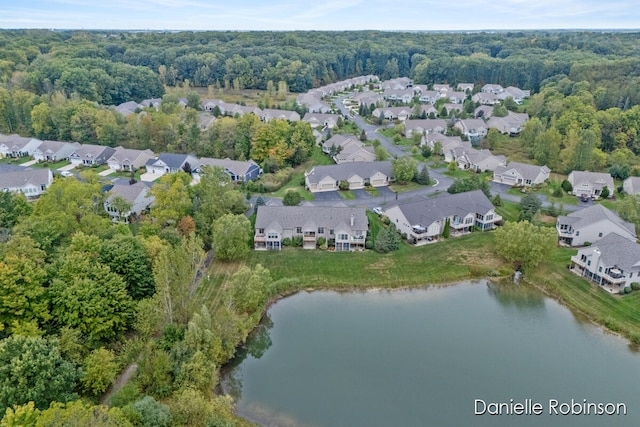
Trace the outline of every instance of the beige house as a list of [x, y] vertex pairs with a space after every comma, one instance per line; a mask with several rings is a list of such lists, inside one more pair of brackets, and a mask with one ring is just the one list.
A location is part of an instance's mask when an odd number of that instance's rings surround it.
[[31, 169], [17, 170], [0, 173], [0, 191], [18, 193], [22, 193], [29, 198], [35, 198], [40, 196], [53, 183], [53, 174], [51, 170], [47, 168], [40, 168], [36, 169]]
[[118, 171], [134, 171], [146, 165], [148, 161], [155, 158], [155, 154], [150, 150], [127, 149], [122, 147], [117, 147], [115, 151], [107, 161], [109, 168]]
[[615, 188], [613, 178], [609, 173], [605, 173], [584, 171], [573, 171], [568, 175], [567, 180], [572, 186], [572, 194], [579, 196], [586, 196], [596, 198], [600, 196], [604, 187], [607, 187], [609, 191], [609, 197], [613, 196], [614, 190]]
[[344, 251], [363, 250], [365, 244], [368, 228], [368, 220], [365, 208], [339, 207], [290, 206], [259, 206], [257, 212], [255, 225], [254, 246], [255, 250], [281, 250], [285, 239], [302, 238], [304, 249], [315, 249], [319, 238], [323, 237], [329, 245], [334, 247], [336, 251]]
[[334, 191], [339, 190], [340, 181], [345, 181], [349, 183], [349, 189], [362, 189], [369, 185], [373, 187], [377, 187], [386, 186], [393, 181], [392, 174], [391, 161], [384, 161], [382, 162], [357, 162], [323, 166], [316, 166], [309, 172], [305, 174], [305, 186], [311, 192], [317, 192]]
[[587, 208], [576, 211], [566, 216], [560, 216], [557, 218], [556, 229], [558, 233], [560, 243], [569, 246], [580, 246], [584, 245], [588, 242], [593, 243], [598, 241], [610, 233], [615, 233], [628, 239], [635, 240], [636, 236], [635, 225], [622, 219], [614, 212], [599, 204], [596, 204]]
[[515, 162], [511, 161], [505, 166], [499, 166], [494, 170], [493, 181], [508, 184], [512, 186], [525, 186], [527, 187], [541, 184], [548, 179], [550, 175], [550, 169], [546, 166], [540, 166]]

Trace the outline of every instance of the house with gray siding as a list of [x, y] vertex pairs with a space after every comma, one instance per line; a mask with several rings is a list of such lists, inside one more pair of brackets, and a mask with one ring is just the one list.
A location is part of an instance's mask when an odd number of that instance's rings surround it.
[[202, 168], [206, 166], [222, 168], [229, 176], [232, 182], [246, 182], [257, 179], [261, 175], [262, 170], [258, 164], [252, 160], [246, 161], [242, 161], [227, 159], [219, 159], [203, 157], [199, 159], [193, 169], [194, 175], [200, 175], [202, 172]]
[[70, 163], [77, 165], [89, 166], [106, 164], [108, 160], [115, 152], [114, 148], [104, 146], [89, 144], [83, 144], [69, 156]]
[[522, 163], [512, 161], [505, 166], [499, 166], [494, 170], [493, 181], [508, 184], [512, 186], [524, 187], [528, 187], [541, 184], [549, 178], [550, 174], [550, 169], [546, 166], [541, 166]]
[[367, 186], [377, 187], [386, 186], [393, 181], [391, 161], [377, 161], [375, 162], [356, 162], [333, 165], [319, 166], [315, 166], [307, 173], [305, 173], [305, 186], [311, 192], [317, 192], [334, 191], [339, 190], [340, 181], [347, 181], [349, 184], [349, 189], [361, 189]]
[[5, 157], [10, 157], [15, 158], [33, 156], [34, 151], [43, 141], [34, 138], [26, 137], [22, 137], [16, 134], [8, 135], [4, 135], [0, 134], [0, 158]]
[[32, 155], [35, 160], [42, 162], [46, 161], [51, 162], [57, 162], [63, 160], [67, 160], [71, 154], [80, 148], [80, 144], [77, 142], [65, 142], [45, 140], [34, 150]]
[[343, 207], [287, 206], [259, 206], [257, 212], [255, 225], [254, 246], [255, 250], [281, 250], [283, 239], [302, 238], [304, 249], [315, 249], [318, 239], [322, 237], [330, 246], [334, 246], [336, 251], [344, 251], [363, 250], [365, 244], [368, 228], [368, 220], [365, 208]]
[[640, 245], [635, 242], [615, 233], [610, 233], [591, 246], [579, 249], [577, 254], [571, 257], [570, 270], [576, 274], [589, 280], [611, 293], [618, 293], [635, 282], [640, 282]]
[[615, 188], [613, 179], [609, 173], [605, 173], [584, 171], [573, 171], [568, 175], [567, 180], [572, 186], [572, 194], [579, 196], [586, 196], [594, 198], [600, 197], [603, 189], [606, 185], [609, 191], [609, 197], [613, 196], [614, 190]]
[[[145, 184], [141, 182], [137, 182], [133, 184], [116, 184], [109, 190], [107, 198], [104, 203], [104, 210], [114, 219], [121, 219], [128, 223], [131, 214], [139, 215], [144, 211], [149, 209], [155, 198], [149, 192], [149, 187]], [[111, 205], [115, 197], [119, 197], [129, 203], [132, 207], [128, 211], [120, 213]]]
[[148, 161], [146, 167], [147, 171], [156, 174], [175, 173], [184, 169], [187, 163], [192, 170], [197, 164], [198, 160], [195, 156], [187, 154], [161, 153], [157, 159], [152, 159]]
[[0, 173], [0, 191], [18, 193], [22, 193], [28, 198], [35, 198], [40, 196], [53, 182], [53, 174], [51, 170], [46, 168], [11, 170]]
[[594, 243], [611, 233], [615, 233], [628, 239], [635, 240], [636, 236], [635, 225], [622, 219], [614, 212], [599, 204], [598, 204], [576, 211], [566, 216], [558, 216], [556, 224], [556, 229], [558, 233], [560, 243], [569, 246], [582, 246], [588, 243]]
[[383, 214], [394, 224], [400, 233], [406, 234], [407, 240], [411, 243], [419, 245], [439, 241], [442, 237], [447, 223], [449, 223], [450, 235], [455, 236], [469, 233], [474, 226], [482, 230], [490, 230], [502, 222], [502, 217], [496, 213], [493, 205], [481, 190], [476, 190], [469, 192], [443, 195], [439, 197], [406, 203], [399, 203], [383, 210]]
[[107, 163], [110, 169], [118, 171], [133, 171], [145, 166], [149, 160], [155, 159], [155, 154], [150, 150], [127, 149], [119, 146], [107, 161]]
[[629, 194], [636, 194], [640, 193], [640, 177], [630, 176], [632, 177], [629, 177], [623, 181], [623, 189], [624, 193]]

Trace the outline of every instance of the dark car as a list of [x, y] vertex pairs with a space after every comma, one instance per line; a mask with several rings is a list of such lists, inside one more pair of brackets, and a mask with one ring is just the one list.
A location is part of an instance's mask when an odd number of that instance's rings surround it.
[[588, 195], [586, 194], [582, 194], [580, 197], [581, 202], [585, 203], [589, 201], [590, 199]]

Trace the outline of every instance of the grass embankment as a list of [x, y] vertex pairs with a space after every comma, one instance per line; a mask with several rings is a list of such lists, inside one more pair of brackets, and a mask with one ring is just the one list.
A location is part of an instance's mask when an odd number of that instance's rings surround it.
[[[269, 269], [280, 294], [284, 295], [301, 290], [316, 289], [362, 290], [369, 288], [395, 288], [447, 284], [470, 279], [497, 276], [510, 276], [512, 268], [492, 252], [494, 233], [475, 232], [465, 236], [453, 238], [434, 244], [416, 247], [403, 243], [398, 251], [387, 254], [380, 254], [371, 250], [360, 252], [339, 253], [286, 248], [282, 251], [254, 251], [246, 261], [239, 263], [213, 264], [210, 272], [211, 276], [203, 298], [215, 308], [217, 290], [240, 266], [261, 264]], [[548, 259], [535, 269], [525, 274], [525, 286], [534, 287], [568, 307], [579, 319], [598, 324], [629, 339], [636, 344], [640, 344], [640, 291], [624, 296], [612, 295], [570, 272], [567, 267], [571, 256], [575, 254], [575, 249], [557, 247], [550, 255]], [[371, 215], [372, 235], [378, 234], [379, 221]]]

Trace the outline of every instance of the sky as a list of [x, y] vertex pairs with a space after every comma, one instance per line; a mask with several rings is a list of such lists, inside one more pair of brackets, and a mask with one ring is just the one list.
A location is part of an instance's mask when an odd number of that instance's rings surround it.
[[108, 0], [0, 0], [0, 28], [95, 29], [170, 30], [363, 30], [367, 29], [397, 31], [408, 30], [441, 31], [506, 30], [515, 29], [640, 29], [640, 5], [637, 0], [375, 0]]

